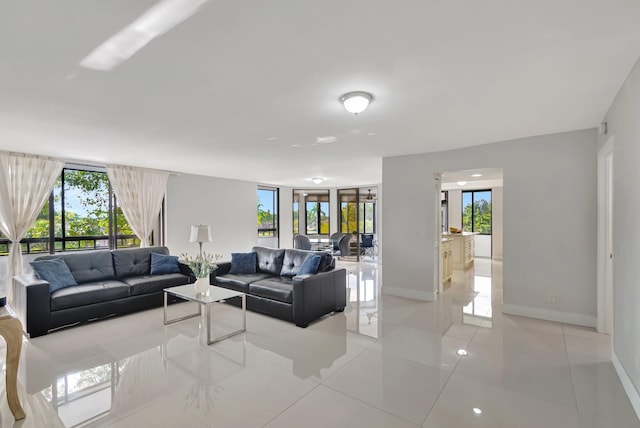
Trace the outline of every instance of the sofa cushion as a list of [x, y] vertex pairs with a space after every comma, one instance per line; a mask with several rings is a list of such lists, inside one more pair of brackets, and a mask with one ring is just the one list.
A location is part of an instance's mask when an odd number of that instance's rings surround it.
[[282, 269], [285, 252], [285, 249], [276, 249], [256, 246], [252, 248], [257, 255], [257, 271], [260, 272], [276, 275], [280, 275]]
[[47, 260], [33, 260], [30, 264], [38, 278], [45, 280], [49, 283], [49, 289], [50, 293], [62, 288], [78, 285], [68, 266], [62, 259], [58, 258]]
[[189, 284], [189, 277], [179, 273], [172, 273], [170, 274], [154, 275], [146, 276], [130, 277], [123, 280], [123, 281], [130, 286], [130, 295], [136, 295], [147, 294], [161, 291], [165, 288], [181, 285]]
[[151, 252], [151, 258], [150, 275], [159, 275], [176, 273], [180, 273], [179, 262], [178, 256], [173, 256]]
[[302, 265], [298, 271], [297, 275], [301, 275], [316, 274], [318, 271], [318, 269], [322, 256], [314, 254], [308, 254], [305, 259]]
[[82, 284], [76, 286], [59, 289], [51, 294], [51, 310], [53, 311], [103, 302], [128, 297], [130, 286], [120, 281], [114, 280], [106, 280], [104, 281], [99, 281]]
[[318, 272], [327, 272], [333, 270], [335, 267], [335, 260], [331, 254], [324, 252], [315, 252], [315, 254], [319, 255], [322, 257], [320, 263], [318, 267]]
[[147, 247], [145, 248], [135, 248], [116, 250], [112, 251], [114, 269], [116, 277], [120, 279], [135, 276], [142, 276], [150, 274], [151, 254], [153, 252], [160, 254], [169, 254], [167, 247]]
[[335, 266], [335, 262], [332, 256], [325, 252], [312, 252], [304, 250], [292, 249], [286, 249], [284, 257], [283, 266], [281, 271], [281, 275], [291, 277], [297, 275], [300, 268], [304, 262], [308, 254], [313, 254], [321, 256], [321, 259], [317, 271], [324, 272], [332, 270]]
[[231, 265], [229, 273], [239, 275], [251, 274], [256, 273], [256, 252], [252, 252], [248, 253], [231, 253]]
[[36, 261], [43, 260], [49, 260], [59, 258], [65, 261], [77, 283], [81, 284], [89, 282], [109, 280], [115, 279], [113, 264], [110, 250], [99, 250], [93, 251], [72, 252], [65, 254], [61, 254], [53, 256], [42, 256], [35, 259]]
[[293, 303], [293, 280], [289, 277], [272, 277], [249, 284], [249, 290], [250, 294], [269, 299], [287, 303]]
[[212, 278], [213, 284], [222, 287], [245, 293], [249, 293], [249, 284], [256, 281], [262, 280], [266, 278], [272, 277], [272, 275], [264, 273], [256, 273], [249, 275], [236, 275], [230, 274], [222, 275], [218, 275]]

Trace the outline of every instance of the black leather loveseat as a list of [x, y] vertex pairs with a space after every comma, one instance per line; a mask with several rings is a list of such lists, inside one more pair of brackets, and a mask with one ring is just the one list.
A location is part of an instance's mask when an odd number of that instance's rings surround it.
[[112, 315], [129, 313], [163, 305], [163, 288], [196, 282], [195, 278], [187, 265], [179, 264], [180, 273], [172, 273], [160, 275], [151, 275], [151, 253], [170, 254], [167, 247], [148, 247], [116, 250], [86, 251], [39, 257], [34, 260], [48, 260], [60, 258], [67, 264], [77, 284], [50, 292], [49, 283], [33, 274], [23, 274], [13, 278], [13, 308], [21, 322], [25, 331], [32, 337], [41, 336], [56, 328]]
[[[292, 249], [275, 249], [263, 247], [254, 247], [251, 251], [256, 253], [256, 265], [254, 273], [244, 274], [231, 274], [231, 262], [219, 263], [219, 269], [210, 276], [210, 284], [246, 293], [247, 309], [293, 322], [300, 327], [307, 327], [309, 323], [326, 314], [343, 311], [346, 305], [346, 270], [342, 268], [335, 268], [335, 261], [330, 254], [322, 252], [314, 253], [322, 256], [317, 274], [297, 275], [298, 271], [311, 251]], [[231, 300], [231, 304], [240, 304]]]

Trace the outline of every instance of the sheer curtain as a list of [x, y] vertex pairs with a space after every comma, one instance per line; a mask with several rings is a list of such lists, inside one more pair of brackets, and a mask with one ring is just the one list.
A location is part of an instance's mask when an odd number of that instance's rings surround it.
[[56, 178], [60, 175], [64, 162], [56, 159], [16, 153], [0, 152], [0, 231], [12, 242], [8, 260], [8, 272], [6, 284], [6, 289], [8, 301], [12, 301], [11, 288], [12, 277], [22, 272], [22, 260], [21, 249], [19, 241], [24, 238], [29, 229], [33, 224], [54, 186]]
[[162, 202], [166, 189], [169, 173], [167, 172], [121, 166], [107, 166], [107, 172], [112, 187], [124, 214], [133, 231], [141, 240], [141, 247], [149, 247], [149, 238], [161, 209]]

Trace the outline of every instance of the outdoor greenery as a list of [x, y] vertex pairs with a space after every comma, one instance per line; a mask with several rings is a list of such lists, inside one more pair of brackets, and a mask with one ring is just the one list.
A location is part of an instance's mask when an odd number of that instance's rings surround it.
[[357, 233], [356, 231], [363, 233], [375, 233], [375, 221], [374, 217], [375, 207], [375, 202], [360, 203], [358, 208], [359, 210], [359, 224], [356, 228], [356, 202], [341, 202], [341, 227], [340, 231], [343, 233]]
[[299, 233], [299, 203], [294, 201], [293, 206], [293, 231], [294, 235]]
[[[103, 172], [64, 169], [62, 174], [56, 181], [53, 192], [53, 233], [56, 238], [64, 238], [77, 237], [97, 237], [103, 242], [99, 245], [108, 247], [109, 223], [109, 200], [111, 196], [107, 174]], [[39, 240], [30, 244], [22, 243], [23, 252], [35, 253], [42, 252], [49, 253], [50, 219], [50, 200], [47, 200], [33, 225], [24, 237]], [[116, 206], [114, 211], [115, 229], [116, 235], [134, 235], [120, 207]], [[94, 240], [78, 240], [68, 242], [67, 249], [83, 249], [94, 248]], [[132, 246], [139, 243], [138, 238], [128, 238], [120, 246]], [[62, 207], [63, 201], [62, 176], [64, 176], [64, 235], [62, 218], [63, 212]], [[8, 254], [8, 245], [0, 245], [0, 254]], [[63, 242], [57, 241], [55, 245], [55, 251], [63, 250]]]
[[491, 234], [491, 229], [492, 221], [491, 217], [492, 213], [491, 207], [491, 203], [484, 199], [483, 199], [473, 201], [473, 204], [468, 204], [463, 207], [463, 220], [462, 222], [464, 231], [471, 231], [486, 234]]
[[326, 202], [307, 202], [306, 205], [307, 210], [306, 213], [306, 233], [311, 235], [318, 234], [329, 234], [329, 218], [327, 213], [329, 204]]
[[278, 190], [270, 188], [258, 188], [257, 193], [257, 215], [258, 237], [272, 237], [277, 235], [278, 213], [277, 214], [278, 194]]
[[[269, 237], [274, 236], [274, 230], [272, 230], [276, 228], [277, 221], [276, 217], [270, 210], [266, 210], [263, 208], [263, 204], [258, 201], [257, 208], [257, 216], [258, 236], [263, 237]], [[263, 229], [269, 229], [267, 230], [261, 230]]]

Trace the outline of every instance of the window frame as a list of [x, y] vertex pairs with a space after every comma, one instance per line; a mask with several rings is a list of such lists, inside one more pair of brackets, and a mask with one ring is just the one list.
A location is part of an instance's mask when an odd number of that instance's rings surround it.
[[[462, 226], [464, 230], [464, 211], [465, 207], [464, 200], [464, 194], [471, 194], [471, 231], [465, 229], [465, 231], [471, 232], [480, 235], [484, 235], [491, 236], [493, 231], [492, 189], [475, 189], [471, 190], [463, 190], [461, 193], [461, 212]], [[475, 203], [475, 193], [481, 193], [483, 192], [488, 192], [491, 200], [489, 202], [491, 205], [490, 215], [491, 221], [491, 233], [481, 232], [475, 232], [475, 211], [474, 207]]]
[[[64, 179], [65, 171], [74, 170], [107, 174], [105, 167], [74, 164], [67, 163], [61, 171], [59, 188], [60, 194], [59, 206], [60, 216], [60, 236], [56, 236], [55, 229], [57, 225], [55, 220], [56, 212], [55, 194], [56, 188], [52, 189], [48, 199], [48, 237], [38, 238], [24, 238], [20, 241], [22, 254], [53, 254], [64, 252], [89, 251], [99, 249], [106, 249], [129, 248], [139, 246], [140, 240], [135, 234], [129, 235], [120, 235], [117, 228], [118, 206], [115, 194], [107, 177], [108, 191], [108, 226], [106, 235], [95, 235], [67, 236], [66, 225], [66, 217]], [[7, 251], [0, 251], [0, 256], [8, 253], [10, 242], [6, 237], [0, 235], [0, 250], [4, 247]], [[158, 219], [158, 226], [161, 231], [164, 227], [164, 210], [160, 211]], [[45, 248], [40, 251], [32, 251], [31, 245], [36, 243], [46, 243]], [[93, 241], [93, 246], [82, 247], [81, 241]], [[66, 245], [71, 242], [76, 242], [79, 248], [71, 248]], [[132, 239], [132, 245], [122, 245], [123, 240]], [[151, 240], [157, 245], [163, 245], [163, 242], [155, 243], [155, 233], [152, 233]], [[106, 241], [108, 245], [98, 245], [97, 241]]]
[[[257, 234], [258, 238], [279, 238], [279, 188], [274, 187], [262, 186], [257, 186], [257, 194], [262, 191], [267, 192], [272, 192], [273, 213], [271, 213], [273, 218], [273, 227], [269, 228], [257, 227]], [[272, 233], [268, 235], [261, 235], [261, 233]], [[258, 202], [260, 201], [260, 197], [258, 195]], [[259, 209], [257, 214], [259, 217]]]
[[[313, 191], [308, 191], [305, 197], [304, 203], [305, 235], [318, 236], [330, 236], [330, 211], [331, 207], [329, 189], [318, 189]], [[317, 229], [315, 232], [309, 229], [310, 222], [309, 219], [310, 212], [309, 205], [316, 206], [316, 221]], [[325, 234], [322, 229], [323, 222], [321, 213], [326, 219], [326, 228], [327, 230]], [[327, 210], [323, 209], [323, 205], [326, 204], [324, 207]]]

